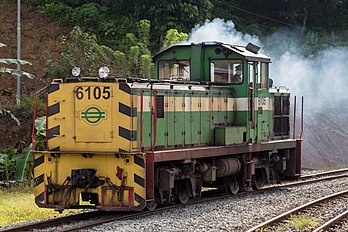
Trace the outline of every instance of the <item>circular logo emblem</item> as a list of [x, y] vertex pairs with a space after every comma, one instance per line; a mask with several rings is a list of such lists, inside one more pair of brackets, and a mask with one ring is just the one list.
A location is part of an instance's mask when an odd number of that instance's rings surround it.
[[85, 111], [81, 112], [81, 118], [85, 120], [87, 123], [92, 124], [96, 124], [100, 123], [101, 120], [106, 118], [106, 112], [101, 110], [101, 109], [95, 106], [90, 106], [92, 107], [88, 107]]

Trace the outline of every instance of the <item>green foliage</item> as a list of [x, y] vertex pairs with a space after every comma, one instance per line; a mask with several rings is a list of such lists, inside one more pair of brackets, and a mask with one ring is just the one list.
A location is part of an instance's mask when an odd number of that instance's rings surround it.
[[67, 74], [70, 73], [73, 67], [80, 67], [82, 71], [81, 75], [86, 76], [95, 76], [97, 72], [99, 66], [105, 65], [109, 66], [115, 62], [115, 59], [113, 50], [106, 46], [100, 45], [97, 42], [96, 36], [82, 31], [81, 28], [76, 26], [67, 37], [64, 36], [60, 44], [61, 50], [61, 57], [56, 61], [49, 59], [48, 60], [45, 65], [45, 69], [47, 70], [47, 77], [53, 77], [57, 78], [59, 77], [65, 79]]
[[209, 0], [200, 0], [194, 1], [180, 0], [176, 1], [166, 0], [154, 0], [150, 7], [148, 11], [149, 17], [152, 23], [152, 31], [156, 31], [158, 33], [154, 33], [152, 39], [156, 35], [155, 43], [157, 46], [162, 47], [165, 35], [168, 29], [172, 28], [176, 28], [181, 31], [189, 32], [195, 24], [199, 23], [203, 23], [206, 19], [210, 18], [213, 5]]
[[[196, 0], [180, 0], [176, 1], [168, 0], [152, 0], [147, 2], [132, 0], [105, 1], [95, 0], [27, 0], [31, 4], [36, 6], [49, 17], [69, 26], [79, 26], [83, 31], [97, 35], [98, 43], [108, 46], [115, 50], [124, 51], [125, 39], [127, 33], [135, 34], [139, 33], [137, 22], [143, 19], [151, 20], [150, 42], [144, 42], [148, 47], [154, 53], [164, 46], [166, 31], [171, 28], [187, 33], [197, 24], [203, 22], [207, 19], [220, 18], [233, 21], [239, 31], [260, 36], [268, 36], [278, 29], [288, 28], [301, 39], [301, 43], [307, 44], [306, 38], [310, 32], [318, 33], [318, 44], [306, 51], [314, 51], [333, 44], [348, 46], [348, 14], [344, 9], [348, 9], [348, 0], [327, 0], [320, 3], [316, 1], [280, 1], [276, 0], [266, 1], [249, 0], [245, 1], [236, 0], [226, 1]], [[334, 34], [334, 38], [330, 35]]]
[[[0, 66], [0, 73], [8, 73], [12, 75], [22, 75], [26, 76], [31, 79], [34, 78], [34, 75], [30, 74], [30, 73], [14, 69], [3, 67]], [[12, 65], [14, 64], [19, 65], [23, 65], [27, 64], [31, 65], [31, 63], [27, 61], [18, 59], [0, 58], [0, 63], [8, 65]], [[8, 110], [0, 106], [0, 114], [2, 115], [9, 116], [18, 124], [16, 125], [20, 125], [20, 122], [17, 117]], [[6, 45], [2, 43], [0, 43], [0, 48], [5, 47]]]
[[73, 67], [80, 67], [82, 71], [81, 76], [95, 76], [99, 67], [103, 65], [110, 67], [116, 67], [116, 70], [126, 75], [134, 75], [146, 78], [152, 77], [154, 65], [153, 65], [149, 48], [150, 34], [150, 22], [147, 20], [142, 20], [137, 23], [137, 30], [135, 34], [131, 33], [127, 33], [124, 39], [124, 43], [121, 49], [114, 51], [109, 47], [97, 43], [97, 39], [95, 35], [84, 32], [78, 27], [74, 27], [69, 36], [63, 37], [60, 45], [61, 51], [61, 57], [57, 60], [52, 60], [49, 55], [45, 64], [46, 75], [49, 77], [60, 78], [65, 79], [68, 73], [70, 73]]
[[[34, 106], [35, 96], [22, 95], [21, 100], [21, 105], [17, 106], [13, 109], [13, 112], [17, 117], [25, 120], [32, 119], [33, 115], [33, 110]], [[45, 115], [45, 104], [44, 100], [39, 98], [37, 101], [36, 106], [37, 115], [40, 116]]]
[[314, 228], [319, 225], [318, 219], [304, 215], [291, 215], [289, 220], [287, 221], [297, 229], [302, 230], [310, 230]]
[[115, 50], [114, 55], [117, 59], [117, 63], [123, 73], [126, 74], [139, 76], [145, 78], [151, 78], [153, 74], [154, 65], [153, 65], [149, 48], [150, 25], [150, 21], [146, 20], [141, 20], [137, 25], [137, 30], [136, 34], [130, 33], [126, 34], [125, 43], [122, 50]]
[[[31, 153], [32, 151], [32, 143], [29, 146], [21, 150], [21, 152], [19, 153], [12, 149], [8, 149], [0, 152], [0, 180], [15, 180], [19, 182], [24, 182], [28, 180], [30, 181], [33, 168], [33, 158]], [[41, 150], [45, 149], [46, 124], [46, 118], [47, 117], [43, 116], [36, 119], [35, 124], [35, 146], [37, 150]]]
[[39, 12], [45, 14], [52, 19], [56, 20], [64, 24], [69, 24], [72, 22], [72, 18], [71, 20], [73, 10], [72, 8], [64, 3], [57, 1], [51, 1], [44, 4], [34, 3], [32, 4], [36, 5], [36, 4], [40, 5], [39, 8]]
[[43, 117], [38, 117], [35, 121], [35, 149], [38, 150], [42, 150], [46, 149], [45, 145], [46, 137], [46, 116], [41, 116]]
[[[167, 30], [171, 28], [177, 28], [181, 31], [189, 32], [194, 25], [202, 22], [210, 16], [213, 6], [210, 0], [199, 0], [195, 1], [181, 0], [175, 2], [168, 0], [153, 0], [146, 3], [134, 0], [104, 1], [96, 0], [82, 1], [76, 0], [72, 1], [58, 0], [29, 0], [29, 3], [39, 8], [41, 13], [45, 13], [48, 17], [58, 21], [65, 25], [74, 26], [78, 26], [84, 31], [91, 33], [96, 34], [98, 38], [98, 43], [111, 47], [114, 49], [122, 50], [124, 39], [127, 33], [139, 33], [137, 22], [144, 19], [148, 19], [153, 23], [148, 35], [144, 35], [145, 38], [150, 39], [149, 44], [147, 41], [143, 41], [150, 48], [154, 48], [153, 52], [162, 46], [163, 39]], [[139, 38], [143, 37], [140, 34]]]
[[177, 29], [169, 29], [166, 34], [165, 39], [163, 46], [163, 48], [166, 48], [172, 45], [174, 45], [180, 42], [188, 39], [188, 34], [186, 33], [180, 32], [179, 33]]
[[27, 180], [28, 179], [26, 178], [31, 176], [31, 171], [33, 168], [33, 158], [31, 154], [31, 150], [32, 152], [30, 145], [22, 150], [20, 154], [16, 155], [15, 159], [16, 163], [15, 179], [19, 182], [23, 182]]
[[[30, 181], [33, 168], [32, 146], [32, 144], [30, 144], [30, 145], [22, 150], [20, 154], [19, 154], [15, 157], [16, 165], [15, 177], [16, 181], [21, 182], [28, 180]], [[36, 150], [44, 150], [46, 145], [45, 146], [46, 128], [46, 116], [41, 116], [43, 117], [38, 117], [35, 121], [35, 135], [34, 133], [35, 140], [35, 144], [34, 146]]]
[[16, 165], [15, 161], [17, 154], [15, 150], [11, 149], [7, 149], [1, 152], [0, 153], [0, 180], [4, 180], [8, 181], [9, 180], [13, 180], [15, 176], [15, 169], [16, 171], [15, 165]]
[[[34, 77], [34, 75], [30, 74], [30, 73], [14, 69], [10, 68], [2, 67], [0, 65], [0, 73], [7, 73], [11, 75], [17, 75], [26, 76], [31, 79], [35, 78]], [[27, 61], [18, 59], [4, 58], [0, 58], [0, 63], [8, 65], [14, 65], [12, 64], [20, 65], [24, 65], [26, 64], [31, 65], [31, 63]], [[0, 43], [0, 48], [5, 47], [6, 45], [2, 43]]]

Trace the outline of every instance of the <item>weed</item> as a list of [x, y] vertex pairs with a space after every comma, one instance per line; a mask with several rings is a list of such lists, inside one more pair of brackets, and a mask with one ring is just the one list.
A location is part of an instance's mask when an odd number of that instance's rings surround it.
[[291, 215], [289, 220], [287, 220], [289, 224], [290, 224], [296, 228], [297, 229], [302, 229], [300, 230], [307, 229], [312, 229], [316, 227], [319, 223], [317, 219], [313, 217], [309, 217], [308, 215]]

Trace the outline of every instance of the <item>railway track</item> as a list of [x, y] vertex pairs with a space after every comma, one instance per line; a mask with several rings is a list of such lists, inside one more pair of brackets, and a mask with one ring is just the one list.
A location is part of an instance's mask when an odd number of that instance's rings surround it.
[[333, 229], [334, 231], [338, 231], [333, 227], [336, 225], [340, 223], [345, 220], [346, 221], [347, 221], [348, 215], [348, 210], [345, 211], [324, 223], [319, 227], [314, 230], [313, 232], [326, 231]]
[[[181, 207], [184, 205], [172, 205], [150, 211], [136, 212], [129, 213], [93, 211], [56, 218], [14, 227], [2, 229], [1, 231], [31, 231], [37, 229], [45, 229], [49, 230], [50, 227], [59, 227], [59, 231], [73, 231], [90, 228], [95, 226], [114, 221], [131, 219], [138, 217], [142, 217], [162, 212], [172, 209]], [[267, 187], [255, 192], [245, 192], [236, 194], [239, 196], [261, 192], [274, 190], [280, 188], [302, 185], [322, 181], [333, 179], [343, 178], [348, 176], [348, 169], [341, 169], [338, 170], [320, 173], [305, 175], [295, 182], [291, 182]], [[188, 202], [186, 205], [199, 204], [204, 202], [217, 200], [233, 196], [214, 192], [216, 193], [207, 195], [215, 195], [213, 196], [206, 196], [202, 198]], [[70, 225], [64, 228], [64, 225]]]
[[[340, 200], [342, 204], [346, 205], [348, 201], [348, 189], [334, 194], [329, 195], [307, 203], [292, 209], [279, 215], [256, 226], [246, 231], [248, 232], [261, 231], [276, 231], [278, 230], [283, 231], [288, 229], [291, 230], [293, 229], [289, 226], [291, 220], [287, 220], [292, 217], [297, 218], [308, 219], [310, 216], [313, 223], [318, 224], [312, 232], [326, 231], [330, 229], [333, 225], [348, 217], [348, 211], [346, 210], [342, 213], [342, 209], [338, 209], [333, 206], [337, 204]], [[318, 220], [319, 222], [312, 217], [314, 215], [322, 216], [323, 215], [319, 210], [324, 210], [324, 215], [322, 219]]]

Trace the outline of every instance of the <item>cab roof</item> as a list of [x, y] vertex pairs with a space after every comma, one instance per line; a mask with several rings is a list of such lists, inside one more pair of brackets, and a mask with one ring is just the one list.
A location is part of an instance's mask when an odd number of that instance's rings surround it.
[[208, 41], [210, 42], [205, 42], [194, 44], [196, 43], [188, 44], [180, 44], [171, 46], [161, 51], [152, 57], [155, 59], [161, 54], [170, 50], [180, 47], [184, 47], [201, 46], [205, 47], [210, 46], [219, 46], [227, 49], [240, 55], [245, 57], [246, 60], [250, 61], [254, 61], [271, 62], [271, 58], [259, 52], [260, 47], [251, 43], [250, 43], [246, 46], [235, 45], [227, 44], [221, 42], [211, 41], [213, 42]]

